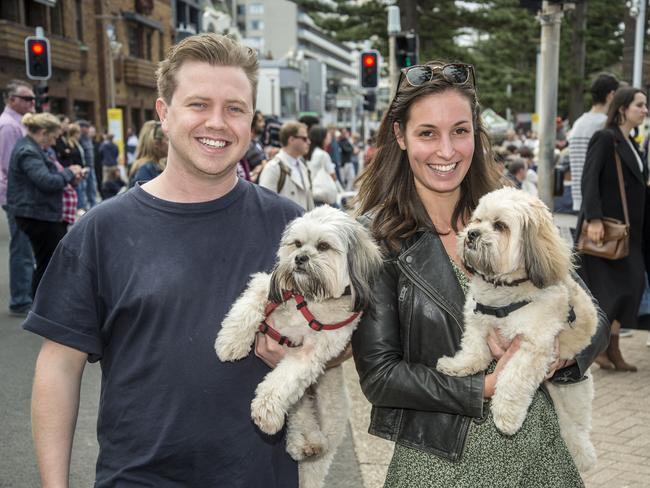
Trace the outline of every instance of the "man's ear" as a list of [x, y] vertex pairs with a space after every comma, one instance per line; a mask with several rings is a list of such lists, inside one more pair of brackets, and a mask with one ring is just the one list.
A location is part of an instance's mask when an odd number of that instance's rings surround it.
[[167, 117], [168, 107], [166, 103], [162, 98], [158, 98], [155, 103], [156, 111], [161, 122], [161, 125], [166, 134], [167, 128], [166, 123]]
[[404, 137], [401, 131], [400, 124], [396, 120], [393, 124], [393, 130], [398, 144], [402, 150], [406, 150], [406, 147]]

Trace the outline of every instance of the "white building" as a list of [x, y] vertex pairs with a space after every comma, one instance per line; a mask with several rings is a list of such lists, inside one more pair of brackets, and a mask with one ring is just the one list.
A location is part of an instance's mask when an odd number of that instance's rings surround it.
[[[298, 9], [297, 5], [287, 0], [237, 0], [236, 5], [237, 26], [244, 43], [258, 51], [261, 59], [267, 59], [262, 64], [258, 105], [263, 112], [265, 107], [283, 118], [293, 118], [303, 111], [315, 112], [321, 115], [324, 124], [337, 122], [352, 126], [356, 126], [358, 107], [361, 99], [358, 87], [358, 53], [345, 45], [331, 39], [322, 32], [308, 15]], [[330, 103], [326, 104], [328, 86], [330, 92], [336, 91], [336, 96], [329, 95]], [[291, 113], [293, 106], [296, 113]]]

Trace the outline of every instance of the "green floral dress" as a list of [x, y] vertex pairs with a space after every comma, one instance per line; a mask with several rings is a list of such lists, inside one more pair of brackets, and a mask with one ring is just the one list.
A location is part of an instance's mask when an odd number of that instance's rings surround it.
[[[465, 447], [460, 460], [453, 462], [435, 455], [397, 444], [389, 467], [384, 488], [552, 488], [573, 488], [584, 487], [581, 477], [561, 436], [556, 414], [551, 402], [541, 390], [537, 390], [521, 430], [511, 437], [501, 434], [495, 427], [489, 405], [484, 406], [489, 412], [486, 419], [472, 419]], [[468, 277], [452, 262], [454, 271], [464, 292], [468, 290]]]

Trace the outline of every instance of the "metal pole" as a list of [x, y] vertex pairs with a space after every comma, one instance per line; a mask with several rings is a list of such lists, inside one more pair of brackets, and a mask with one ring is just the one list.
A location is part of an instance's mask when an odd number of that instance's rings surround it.
[[552, 210], [553, 206], [553, 187], [554, 157], [558, 91], [559, 54], [561, 21], [563, 16], [562, 6], [544, 1], [540, 17], [541, 27], [541, 64], [542, 68], [541, 85], [541, 104], [538, 163], [538, 190], [540, 199]]
[[389, 81], [391, 97], [394, 95], [397, 89], [397, 82], [399, 73], [397, 68], [396, 57], [396, 46], [395, 35], [400, 32], [401, 28], [400, 15], [400, 10], [398, 6], [387, 6], [388, 10], [388, 25], [387, 29], [389, 37]]
[[643, 55], [644, 47], [645, 22], [646, 18], [646, 4], [647, 0], [638, 0], [637, 4], [638, 8], [638, 14], [636, 18], [636, 26], [635, 41], [634, 58], [633, 87], [642, 88], [642, 83]]

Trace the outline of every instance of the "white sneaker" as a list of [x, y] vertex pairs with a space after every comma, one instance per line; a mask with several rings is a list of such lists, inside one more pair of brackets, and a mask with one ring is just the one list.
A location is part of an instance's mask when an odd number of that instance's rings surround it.
[[632, 329], [622, 328], [621, 327], [619, 334], [619, 336], [620, 338], [629, 337], [633, 336], [633, 332]]

